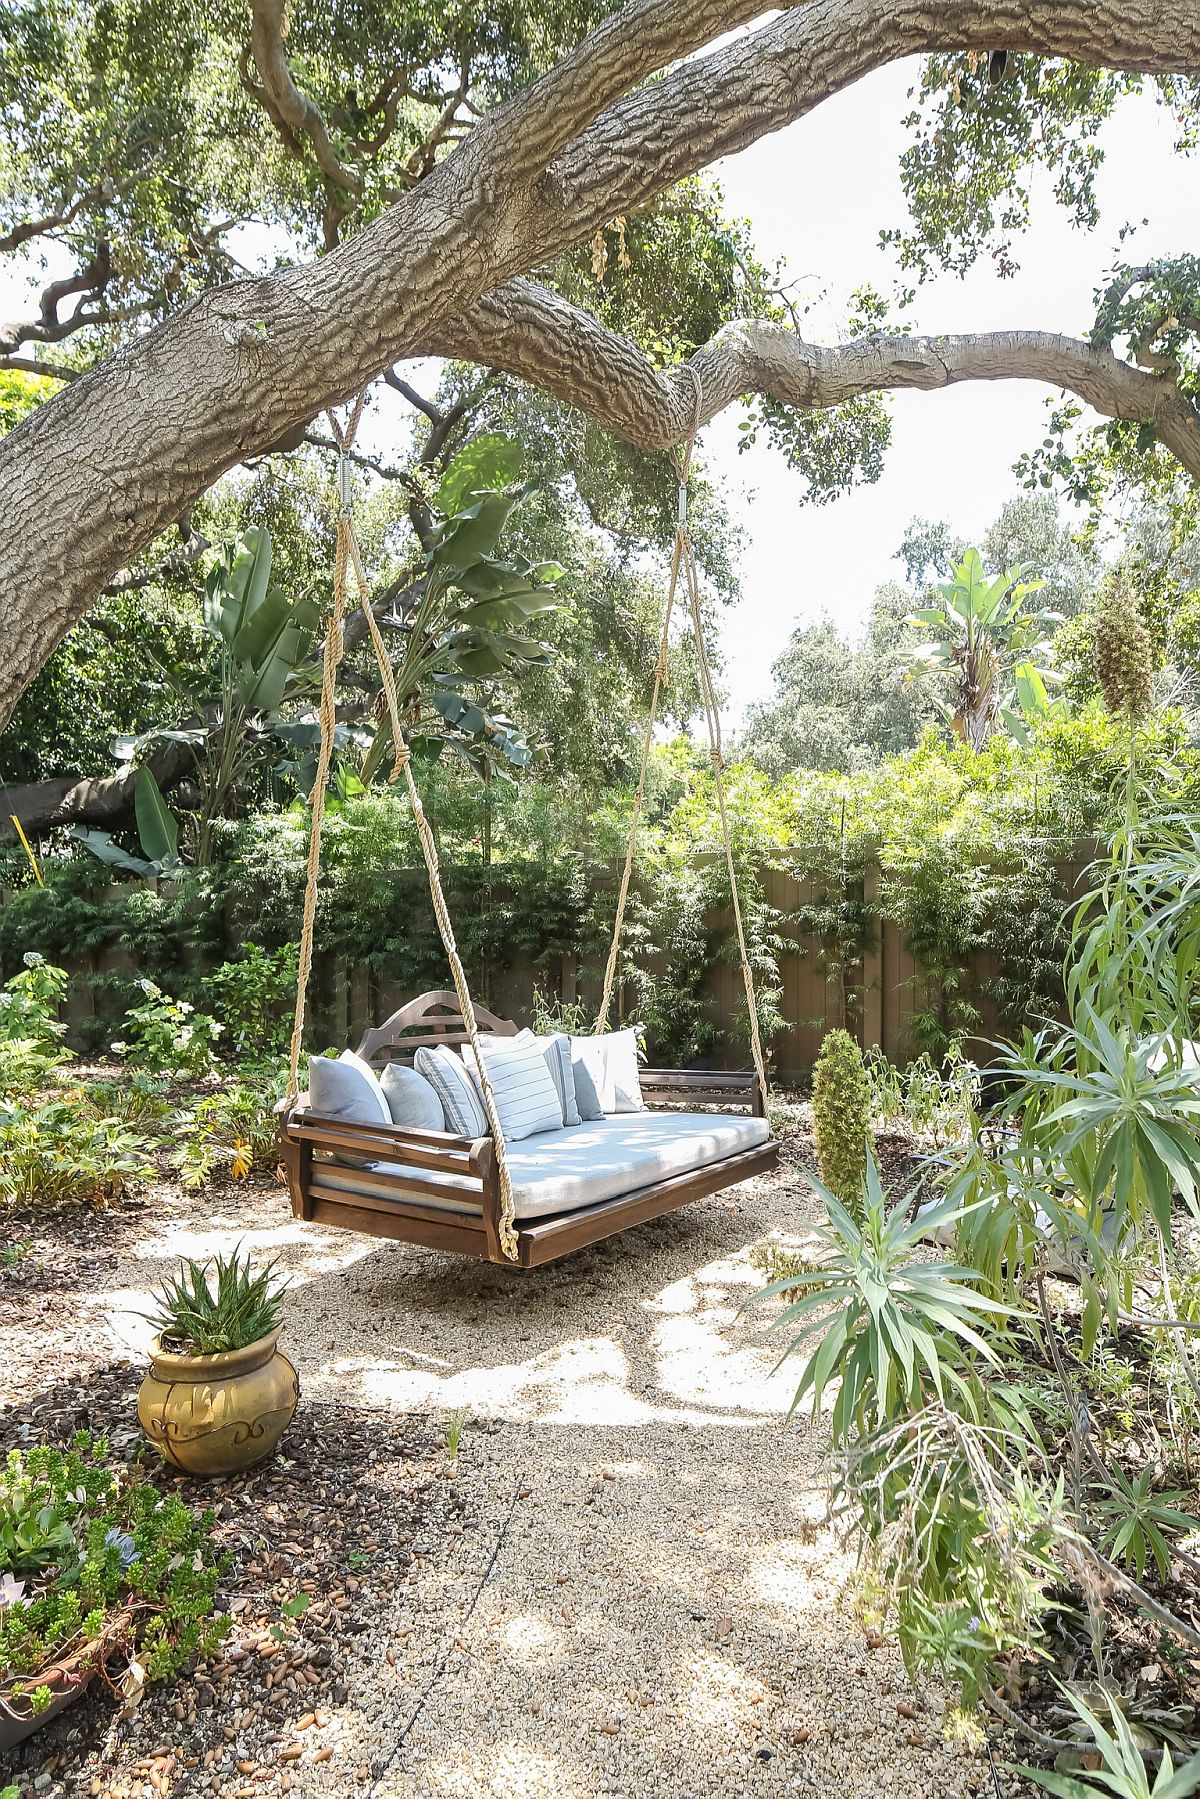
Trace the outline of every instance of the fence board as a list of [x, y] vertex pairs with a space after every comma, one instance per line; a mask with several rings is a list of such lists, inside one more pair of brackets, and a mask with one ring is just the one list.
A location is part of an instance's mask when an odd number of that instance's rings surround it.
[[[762, 871], [762, 892], [778, 919], [783, 945], [779, 960], [780, 1004], [787, 1027], [771, 1048], [780, 1077], [805, 1077], [816, 1057], [825, 1031], [839, 1024], [851, 1030], [865, 1050], [877, 1044], [894, 1061], [914, 1054], [913, 1014], [924, 1005], [938, 1003], [932, 977], [918, 969], [895, 921], [878, 916], [879, 870], [867, 868], [861, 889], [874, 937], [860, 963], [826, 965], [826, 945], [806, 931], [802, 913], [829, 892], [828, 883], [775, 867]], [[357, 1043], [365, 1031], [413, 996], [380, 972], [348, 965], [334, 953], [317, 954], [310, 993], [311, 1041], [319, 1048]], [[572, 953], [537, 964], [524, 957], [477, 972], [475, 992], [499, 1014], [530, 1023], [533, 990], [595, 1009], [601, 996], [601, 968]], [[69, 1043], [78, 1048], [109, 1041], [127, 1003], [103, 978], [136, 976], [138, 959], [125, 949], [110, 946], [67, 964], [72, 977], [64, 1013]], [[724, 1040], [707, 1064], [716, 1068], [745, 1066], [747, 1045], [733, 1041], [732, 1028], [743, 1007], [743, 985], [737, 961], [722, 953], [709, 965], [704, 1000]], [[991, 951], [980, 950], [967, 962], [962, 993], [979, 1010], [978, 1038], [987, 1041], [1002, 1033], [993, 990], [999, 966]], [[1063, 895], [1073, 900], [1096, 846], [1086, 844], [1058, 867]], [[732, 941], [732, 920], [716, 911], [708, 922], [724, 946]], [[628, 1020], [633, 997], [618, 987], [612, 1024]], [[650, 971], [666, 973], [665, 956], [650, 950]], [[499, 887], [489, 903], [499, 909], [508, 899]]]

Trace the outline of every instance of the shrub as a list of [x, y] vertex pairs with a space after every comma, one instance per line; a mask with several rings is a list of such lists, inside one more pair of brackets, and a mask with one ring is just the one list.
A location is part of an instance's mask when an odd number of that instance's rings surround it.
[[210, 1653], [224, 1637], [229, 1621], [214, 1615], [214, 1597], [222, 1565], [211, 1544], [212, 1512], [197, 1516], [178, 1496], [164, 1494], [133, 1472], [108, 1468], [106, 1442], [81, 1433], [67, 1452], [44, 1446], [10, 1452], [0, 1476], [0, 1561], [7, 1573], [0, 1611], [0, 1684], [10, 1693], [14, 1684], [36, 1713], [50, 1704], [50, 1688], [37, 1684], [39, 1675], [55, 1658], [76, 1653], [98, 1670], [119, 1650], [136, 1656], [150, 1682], [171, 1679], [192, 1655]]
[[71, 1059], [60, 1044], [66, 1028], [58, 1021], [58, 1010], [64, 996], [68, 978], [65, 970], [48, 964], [37, 952], [26, 952], [23, 971], [14, 976], [0, 992], [0, 1097], [33, 1094], [43, 1085], [50, 1073]]
[[937, 1149], [969, 1138], [979, 1097], [980, 1070], [952, 1044], [940, 1068], [924, 1053], [902, 1068], [893, 1065], [876, 1045], [863, 1060], [871, 1091], [871, 1109], [873, 1122], [880, 1127], [903, 1125], [917, 1138]]
[[51, 1206], [67, 1203], [112, 1204], [122, 1199], [131, 1181], [151, 1178], [155, 1172], [146, 1139], [114, 1117], [101, 1115], [82, 1090], [78, 1091], [37, 1107], [18, 1107], [0, 1101], [0, 1202]]
[[211, 1016], [196, 1012], [188, 1002], [170, 998], [151, 980], [138, 983], [145, 997], [142, 1004], [127, 1011], [124, 1028], [124, 1040], [112, 1043], [112, 1048], [136, 1068], [177, 1077], [202, 1077], [215, 1069], [215, 1046], [222, 1028]]
[[250, 941], [240, 959], [225, 962], [204, 979], [205, 994], [211, 993], [222, 1018], [228, 1044], [240, 1054], [257, 1058], [288, 1049], [291, 1029], [291, 1009], [297, 981], [299, 951], [293, 943], [271, 952]]
[[814, 1069], [812, 1086], [813, 1132], [823, 1181], [844, 1203], [855, 1205], [866, 1168], [871, 1116], [871, 1088], [861, 1051], [846, 1031], [837, 1028], [825, 1034]]
[[286, 1074], [267, 1072], [259, 1085], [239, 1080], [227, 1083], [180, 1115], [175, 1131], [180, 1144], [173, 1158], [185, 1187], [195, 1188], [217, 1175], [237, 1181], [277, 1165], [279, 1148], [278, 1127], [273, 1108], [286, 1088]]
[[216, 1256], [211, 1264], [216, 1286], [209, 1282], [209, 1264], [184, 1258], [179, 1275], [165, 1280], [155, 1297], [159, 1308], [149, 1319], [166, 1346], [178, 1352], [199, 1355], [227, 1352], [256, 1342], [278, 1327], [285, 1287], [275, 1274], [277, 1258], [254, 1274], [250, 1257], [236, 1250], [227, 1258]]

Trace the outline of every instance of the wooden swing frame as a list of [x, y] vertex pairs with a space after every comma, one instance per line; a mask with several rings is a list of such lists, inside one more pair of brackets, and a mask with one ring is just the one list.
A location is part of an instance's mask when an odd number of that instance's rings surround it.
[[[779, 1149], [774, 1140], [743, 1150], [714, 1163], [574, 1211], [517, 1224], [518, 1258], [505, 1255], [500, 1231], [501, 1197], [494, 1140], [386, 1125], [347, 1123], [293, 1108], [281, 1114], [282, 1156], [295, 1216], [308, 1221], [487, 1260], [505, 1268], [531, 1269], [776, 1167]], [[374, 1065], [408, 1059], [420, 1046], [457, 1045], [470, 1041], [455, 993], [437, 990], [414, 999], [362, 1038], [357, 1053]], [[765, 1099], [756, 1071], [695, 1071], [652, 1069], [639, 1072], [648, 1109], [713, 1107], [765, 1117]], [[325, 1155], [402, 1163], [413, 1175], [370, 1174], [372, 1186], [394, 1190], [394, 1197], [351, 1193], [325, 1180]], [[518, 1026], [475, 1003], [478, 1026], [496, 1035], [515, 1035]], [[446, 1202], [452, 1200], [470, 1212], [448, 1212]]]

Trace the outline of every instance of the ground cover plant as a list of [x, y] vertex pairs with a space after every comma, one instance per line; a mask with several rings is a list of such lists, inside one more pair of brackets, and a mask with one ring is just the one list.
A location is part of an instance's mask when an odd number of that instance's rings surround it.
[[48, 1709], [58, 1688], [54, 1664], [69, 1664], [77, 1676], [103, 1672], [128, 1703], [137, 1704], [145, 1684], [170, 1680], [191, 1657], [215, 1652], [229, 1625], [215, 1612], [214, 1600], [222, 1563], [211, 1542], [212, 1513], [196, 1513], [177, 1496], [163, 1494], [134, 1470], [117, 1473], [109, 1463], [107, 1443], [81, 1433], [68, 1451], [46, 1446], [9, 1451], [0, 1480], [0, 1560], [4, 1569], [0, 1591], [0, 1685], [7, 1700], [35, 1716]]

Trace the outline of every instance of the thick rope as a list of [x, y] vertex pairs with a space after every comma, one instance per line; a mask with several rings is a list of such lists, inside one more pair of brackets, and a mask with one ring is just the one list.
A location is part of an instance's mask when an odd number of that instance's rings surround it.
[[513, 1262], [519, 1258], [512, 1186], [499, 1110], [484, 1058], [476, 1015], [442, 885], [436, 842], [411, 771], [411, 756], [400, 722], [399, 701], [390, 659], [370, 603], [370, 591], [356, 537], [350, 507], [347, 455], [363, 411], [364, 394], [359, 395], [344, 431], [332, 413], [329, 420], [342, 457], [332, 613], [325, 644], [320, 715], [321, 738], [316, 777], [310, 797], [311, 819], [295, 1015], [291, 1047], [288, 1102], [296, 1098], [307, 989], [311, 971], [323, 821], [334, 738], [336, 678], [343, 651], [348, 575], [352, 568], [378, 664], [394, 740], [393, 783], [403, 772], [426, 867], [433, 906], [478, 1075], [483, 1105], [494, 1142], [500, 1197], [498, 1232], [502, 1252]]
[[695, 388], [695, 412], [691, 432], [674, 460], [679, 484], [680, 501], [663, 632], [650, 715], [643, 741], [641, 765], [601, 1004], [595, 1032], [603, 1032], [607, 1024], [636, 846], [642, 817], [648, 762], [661, 687], [664, 683], [668, 629], [681, 571], [684, 575], [695, 642], [702, 703], [706, 720], [722, 838], [750, 1030], [752, 1054], [764, 1104], [769, 1093], [754, 981], [741, 906], [725, 788], [720, 716], [704, 634], [698, 567], [687, 521], [686, 500], [692, 457], [702, 411], [702, 389], [696, 370], [689, 369]]
[[704, 634], [698, 573], [691, 541], [686, 538], [684, 560], [690, 610], [695, 634], [699, 677], [708, 730], [710, 749], [733, 916], [738, 943], [741, 969], [745, 991], [753, 1057], [764, 1105], [768, 1096], [766, 1063], [762, 1045], [754, 980], [742, 914], [730, 823], [727, 808], [719, 710], [713, 683]]
[[652, 695], [642, 743], [639, 772], [632, 818], [617, 901], [613, 933], [604, 977], [603, 994], [594, 1032], [599, 1035], [606, 1030], [615, 983], [619, 954], [637, 844], [644, 807], [645, 788], [660, 699], [668, 677], [669, 630], [678, 584], [681, 550], [677, 536], [673, 557]]
[[336, 680], [344, 645], [343, 625], [347, 587], [348, 538], [339, 515], [335, 558], [332, 609], [325, 639], [320, 707], [320, 742], [316, 775], [309, 797], [310, 815], [309, 841], [298, 960], [297, 984], [286, 1099], [290, 1106], [300, 1092], [298, 1075], [305, 1019], [307, 993], [312, 967], [323, 823], [336, 720]]
[[673, 547], [670, 576], [650, 707], [642, 741], [638, 779], [617, 902], [612, 937], [605, 972], [601, 1002], [593, 1034], [602, 1034], [607, 1027], [616, 980], [619, 955], [636, 851], [644, 809], [645, 788], [660, 699], [668, 680], [669, 630], [676, 597], [686, 535], [686, 493], [692, 454], [701, 416], [702, 390], [698, 374], [689, 368], [694, 386], [694, 412], [692, 426], [676, 464], [679, 487], [679, 511]]
[[401, 725], [398, 693], [388, 652], [370, 603], [370, 591], [351, 519], [347, 516], [348, 555], [376, 657], [393, 735], [393, 766], [389, 781], [394, 783], [402, 772], [425, 863], [434, 911], [479, 1080], [482, 1102], [494, 1142], [500, 1196], [499, 1237], [503, 1253], [514, 1262], [518, 1255], [513, 1193], [503, 1130], [493, 1088], [486, 1065], [468, 980], [457, 946], [453, 925], [441, 880], [436, 839], [424, 809], [411, 768], [411, 755]]

